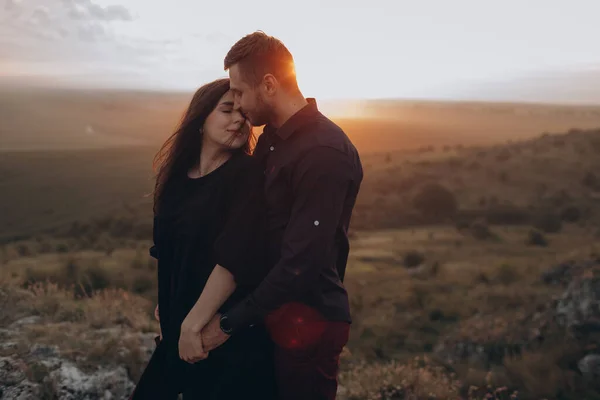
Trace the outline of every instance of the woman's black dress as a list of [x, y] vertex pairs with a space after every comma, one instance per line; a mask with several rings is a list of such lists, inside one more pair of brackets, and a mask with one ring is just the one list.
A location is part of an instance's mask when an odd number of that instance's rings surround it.
[[248, 295], [267, 274], [268, 269], [264, 260], [265, 232], [265, 206], [263, 198], [263, 171], [253, 157], [243, 154], [236, 154], [212, 173], [194, 180], [186, 175], [178, 177], [167, 187], [154, 221], [154, 245], [150, 252], [158, 259], [158, 298], [160, 323], [163, 339], [157, 347], [133, 395], [132, 399], [172, 399], [182, 392], [185, 399], [208, 399], [221, 400], [246, 398], [275, 399], [275, 383], [273, 371], [272, 344], [264, 327], [259, 324], [236, 333], [220, 347], [210, 352], [207, 359], [191, 365], [178, 358], [178, 343], [181, 324], [199, 297], [216, 263], [233, 272], [238, 288], [219, 311], [225, 312]]

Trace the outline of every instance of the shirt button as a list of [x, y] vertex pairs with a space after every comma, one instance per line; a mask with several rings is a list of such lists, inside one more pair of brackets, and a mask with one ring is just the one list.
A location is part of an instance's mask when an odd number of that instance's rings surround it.
[[270, 151], [274, 151], [275, 147], [273, 146], [271, 146], [270, 149]]
[[314, 223], [315, 226], [319, 226], [320, 222], [317, 220], [315, 220]]

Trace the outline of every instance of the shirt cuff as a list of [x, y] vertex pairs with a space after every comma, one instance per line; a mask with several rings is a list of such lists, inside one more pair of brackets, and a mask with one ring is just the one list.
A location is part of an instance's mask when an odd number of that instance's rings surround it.
[[229, 311], [225, 313], [231, 329], [233, 333], [241, 329], [249, 326], [263, 320], [267, 313], [255, 304], [252, 298], [250, 296], [235, 306]]

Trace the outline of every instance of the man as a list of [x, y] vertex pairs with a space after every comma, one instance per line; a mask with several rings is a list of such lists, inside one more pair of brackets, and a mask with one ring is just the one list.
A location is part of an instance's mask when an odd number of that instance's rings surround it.
[[319, 112], [315, 100], [304, 98], [298, 87], [292, 55], [281, 41], [262, 32], [256, 32], [242, 38], [231, 48], [224, 61], [236, 102], [253, 126], [266, 125], [254, 153], [264, 163], [269, 235], [268, 258], [273, 267], [267, 277], [247, 299], [225, 315], [213, 319], [202, 331], [203, 350], [208, 351], [220, 345], [240, 328], [265, 320], [276, 346], [275, 359], [280, 397], [284, 399], [335, 399], [340, 353], [347, 342], [351, 320], [347, 293], [342, 283], [344, 277], [349, 247], [347, 234], [352, 212], [363, 176], [359, 155], [350, 140], [340, 128]]

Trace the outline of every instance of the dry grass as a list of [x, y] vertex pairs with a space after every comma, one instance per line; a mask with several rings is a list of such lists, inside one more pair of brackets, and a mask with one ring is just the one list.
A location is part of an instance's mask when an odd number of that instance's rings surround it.
[[[346, 283], [349, 291], [354, 322], [348, 347], [351, 354], [344, 359], [344, 385], [358, 399], [369, 399], [382, 393], [383, 398], [428, 398], [430, 393], [440, 399], [455, 398], [455, 392], [466, 398], [479, 399], [490, 398], [509, 399], [513, 389], [519, 389], [521, 399], [553, 398], [551, 394], [566, 393], [564, 399], [578, 399], [567, 394], [591, 393], [569, 368], [582, 355], [581, 348], [552, 336], [546, 345], [534, 348], [521, 348], [531, 333], [528, 317], [548, 307], [549, 301], [563, 289], [542, 284], [539, 275], [548, 268], [564, 260], [585, 258], [600, 251], [597, 239], [585, 228], [567, 224], [561, 232], [549, 235], [552, 240], [549, 247], [531, 247], [524, 242], [529, 227], [510, 226], [493, 228], [500, 240], [481, 241], [452, 227], [428, 227], [411, 229], [357, 232], [353, 236]], [[132, 376], [136, 376], [143, 361], [140, 352], [122, 352], [124, 348], [138, 348], [130, 344], [140, 340], [129, 333], [157, 330], [152, 318], [153, 301], [130, 294], [137, 276], [143, 276], [150, 284], [154, 284], [155, 267], [144, 251], [149, 242], [138, 242], [135, 247], [117, 249], [110, 253], [91, 250], [18, 256], [18, 243], [7, 246], [16, 253], [2, 266], [4, 306], [0, 312], [0, 323], [3, 327], [24, 316], [41, 315], [40, 323], [26, 327], [20, 345], [25, 353], [32, 343], [57, 344], [65, 354], [85, 367], [97, 364], [123, 363], [130, 366]], [[425, 363], [415, 364], [415, 357], [431, 353], [444, 337], [450, 345], [464, 341], [482, 346], [494, 355], [487, 367], [459, 363], [450, 366], [433, 356]], [[94, 292], [76, 289], [71, 285], [75, 276], [85, 277], [91, 268], [97, 275], [94, 281], [105, 289]], [[416, 267], [406, 268], [406, 254], [418, 254], [424, 257]], [[543, 375], [556, 377], [552, 385], [545, 385]], [[30, 277], [38, 277], [34, 285], [25, 284]], [[151, 299], [155, 289], [148, 289], [144, 295]], [[47, 277], [56, 283], [43, 283]], [[510, 387], [497, 393], [496, 388]], [[405, 397], [392, 397], [402, 392]]]
[[[581, 387], [574, 384], [577, 373], [570, 372], [566, 365], [555, 363], [549, 354], [559, 351], [575, 359], [583, 353], [572, 343], [564, 342], [564, 333], [558, 329], [543, 346], [522, 347], [531, 341], [537, 325], [531, 323], [531, 316], [546, 309], [554, 297], [562, 292], [561, 288], [544, 285], [540, 282], [540, 274], [553, 265], [568, 259], [585, 259], [600, 250], [597, 240], [583, 228], [572, 226], [552, 236], [552, 246], [541, 248], [528, 246], [524, 241], [529, 227], [495, 227], [501, 240], [483, 242], [449, 227], [408, 229], [357, 233], [353, 243], [346, 283], [349, 291], [354, 322], [349, 347], [351, 351], [350, 363], [367, 361], [367, 365], [394, 365], [375, 371], [368, 372], [360, 370], [354, 374], [366, 374], [356, 383], [348, 383], [360, 394], [363, 387], [377, 386], [370, 374], [393, 374], [400, 368], [394, 382], [400, 382], [408, 372], [430, 376], [430, 372], [408, 368], [413, 357], [432, 351], [442, 338], [448, 338], [450, 344], [464, 342], [478, 344], [490, 352], [491, 372], [484, 366], [454, 365], [448, 368], [455, 371], [453, 381], [459, 382], [463, 395], [468, 397], [468, 386], [481, 387], [472, 396], [486, 397], [490, 378], [494, 380], [492, 394], [499, 387], [509, 387], [512, 391], [502, 391], [500, 398], [509, 398], [515, 387], [522, 392], [519, 398], [528, 399], [554, 398], [560, 392], [570, 399], [577, 399], [578, 394], [568, 397], [568, 393], [583, 393]], [[403, 264], [403, 255], [415, 249], [427, 256], [427, 262], [417, 269], [406, 269]], [[561, 375], [553, 386], [545, 385], [542, 374]], [[438, 378], [439, 386], [452, 390], [446, 376]], [[535, 372], [545, 361], [547, 365], [539, 373]], [[372, 387], [371, 396], [380, 389]], [[521, 357], [521, 351], [529, 352]], [[430, 390], [428, 384], [422, 390]]]
[[[338, 120], [361, 150], [365, 177], [353, 218], [352, 247], [345, 284], [349, 291], [354, 322], [341, 379], [347, 395], [353, 399], [512, 399], [517, 388], [521, 399], [546, 399], [576, 400], [598, 398], [600, 391], [581, 380], [575, 367], [584, 350], [558, 330], [549, 331], [540, 346], [524, 346], [532, 332], [531, 315], [544, 311], [563, 289], [540, 283], [540, 272], [564, 260], [579, 260], [599, 252], [598, 229], [600, 132], [572, 131], [566, 135], [538, 135], [543, 131], [564, 131], [569, 126], [600, 127], [599, 109], [526, 106], [428, 103], [387, 103], [376, 106], [388, 115], [367, 114], [368, 119]], [[24, 317], [38, 314], [40, 321], [22, 328], [21, 335], [13, 338], [18, 353], [26, 354], [33, 343], [59, 345], [61, 353], [83, 366], [125, 364], [135, 380], [142, 364], [139, 332], [152, 332], [158, 329], [152, 315], [156, 294], [156, 264], [147, 254], [151, 230], [151, 199], [143, 196], [152, 190], [151, 158], [159, 143], [166, 137], [187, 99], [182, 96], [153, 97], [149, 94], [103, 94], [46, 93], [35, 98], [51, 105], [29, 119], [20, 114], [0, 128], [4, 149], [36, 145], [57, 150], [0, 153], [0, 188], [4, 213], [0, 215], [0, 328]], [[443, 343], [474, 343], [495, 356], [479, 366], [465, 360], [450, 364], [434, 351]], [[417, 196], [428, 182], [448, 188], [448, 206], [442, 222], [435, 202]], [[26, 95], [0, 99], [0, 103], [22, 111], [33, 106]], [[44, 368], [31, 364], [28, 374], [33, 381], [43, 380]], [[434, 205], [433, 210], [419, 206], [424, 202]], [[510, 144], [508, 139], [532, 139]], [[73, 118], [60, 117], [67, 109]], [[139, 116], [150, 114], [159, 122]]]
[[441, 368], [434, 368], [427, 365], [427, 359], [417, 358], [407, 364], [402, 364], [395, 362], [374, 365], [361, 363], [353, 366], [340, 374], [340, 384], [344, 387], [346, 396], [350, 399], [361, 399], [370, 400], [381, 399], [381, 388], [395, 389], [399, 392], [404, 391], [406, 397], [418, 399], [431, 397], [441, 399], [456, 398], [459, 394], [461, 384]]
[[[147, 254], [149, 245], [145, 242], [136, 242], [133, 249], [123, 248], [109, 251], [96, 251], [90, 250], [65, 253], [44, 253], [19, 257], [14, 254], [4, 262], [0, 274], [5, 275], [5, 280], [10, 279], [15, 285], [26, 287], [33, 284], [51, 282], [62, 288], [71, 288], [74, 294], [80, 296], [90, 295], [94, 291], [110, 288], [117, 288], [122, 289], [151, 298], [156, 297], [156, 261]], [[20, 244], [8, 248], [13, 249]]]
[[14, 346], [1, 351], [6, 355], [26, 357], [33, 343], [57, 347], [62, 357], [69, 359], [78, 364], [82, 369], [92, 371], [98, 366], [123, 365], [127, 367], [132, 379], [137, 380], [147, 358], [141, 352], [142, 340], [138, 333], [150, 333], [158, 331], [158, 326], [153, 317], [154, 303], [148, 300], [119, 289], [105, 289], [94, 293], [88, 297], [80, 298], [75, 297], [72, 290], [60, 288], [55, 284], [36, 284], [27, 289], [20, 289], [8, 282], [0, 282], [0, 299], [3, 305], [0, 315], [0, 327], [10, 327], [10, 324], [25, 317], [38, 316], [39, 320], [34, 323], [23, 326], [12, 333], [10, 328], [3, 335], [2, 340], [13, 342]]
[[410, 362], [401, 364], [393, 361], [388, 363], [380, 364], [361, 364], [355, 365], [340, 374], [340, 383], [343, 388], [343, 396], [350, 400], [418, 400], [451, 399], [480, 400], [511, 400], [519, 398], [517, 391], [511, 391], [505, 386], [494, 385], [494, 376], [490, 373], [480, 373], [477, 381], [484, 382], [484, 386], [467, 385], [457, 379], [455, 374], [450, 373], [442, 367], [436, 366], [426, 357], [417, 357]]
[[[600, 112], [574, 108], [561, 111], [560, 118], [553, 121], [554, 115], [535, 106], [498, 105], [424, 104], [417, 108], [401, 103], [394, 105], [406, 110], [400, 120], [393, 111], [394, 118], [339, 121], [354, 141], [362, 155], [365, 178], [354, 216], [353, 227], [361, 229], [395, 228], [423, 222], [423, 217], [415, 210], [414, 198], [423, 184], [435, 182], [448, 188], [456, 197], [461, 210], [479, 210], [484, 215], [493, 215], [498, 207], [514, 206], [522, 212], [529, 213], [529, 208], [559, 202], [561, 207], [579, 207], [583, 214], [578, 223], [590, 218], [586, 210], [594, 206], [591, 196], [597, 189], [592, 171], [598, 170], [598, 133], [573, 133], [567, 136], [547, 136], [526, 142], [506, 144], [506, 140], [535, 138], [540, 132], [568, 130], [567, 126], [600, 127]], [[45, 147], [56, 151], [41, 150], [2, 152], [0, 159], [0, 185], [3, 207], [12, 212], [0, 214], [0, 243], [47, 232], [52, 236], [63, 235], [73, 223], [108, 217], [116, 221], [133, 221], [136, 238], [150, 238], [151, 199], [143, 197], [152, 190], [151, 160], [160, 143], [168, 136], [187, 98], [157, 97], [152, 99], [150, 94], [75, 94], [61, 93], [50, 109], [44, 108], [42, 119], [20, 117], [2, 128], [2, 140], [17, 140], [23, 145], [38, 145], [48, 138], [57, 142]], [[83, 133], [89, 123], [100, 128], [110, 144], [95, 144], [96, 136], [89, 138]], [[17, 97], [0, 99], [26, 108], [26, 98]], [[85, 237], [88, 242], [95, 243], [94, 235], [107, 231], [96, 226]], [[48, 118], [60, 118], [60, 123], [48, 123], [35, 127], [27, 125]], [[134, 146], [119, 144], [124, 136], [140, 143]], [[69, 116], [60, 117], [63, 104], [69, 104]], [[472, 147], [493, 142], [495, 147], [484, 148]], [[160, 123], [149, 123], [148, 115], [160, 119]], [[54, 134], [47, 128], [65, 125]], [[519, 106], [533, 109], [520, 114]], [[51, 92], [38, 98], [53, 99]], [[71, 145], [79, 150], [66, 150]]]

